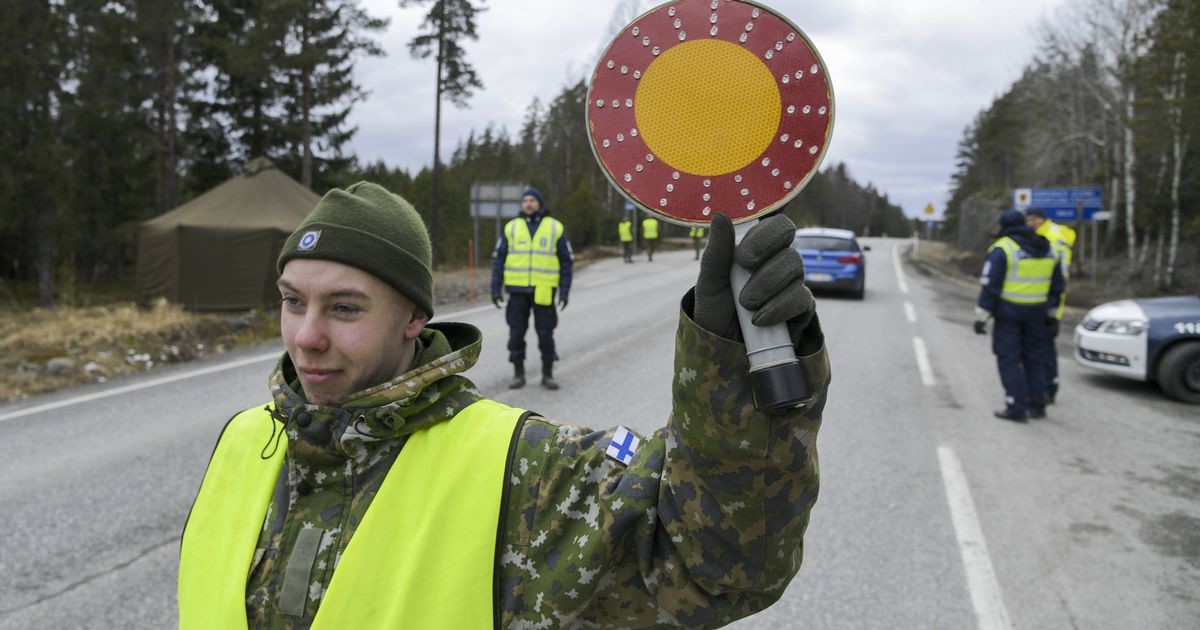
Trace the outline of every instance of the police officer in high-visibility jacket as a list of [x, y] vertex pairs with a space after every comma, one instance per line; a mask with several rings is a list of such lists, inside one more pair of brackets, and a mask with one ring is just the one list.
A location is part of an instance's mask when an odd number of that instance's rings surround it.
[[510, 331], [508, 346], [510, 362], [514, 364], [514, 376], [509, 386], [514, 389], [525, 386], [526, 335], [531, 310], [542, 361], [542, 386], [553, 390], [559, 387], [553, 376], [553, 364], [558, 359], [553, 335], [558, 319], [554, 303], [556, 294], [560, 309], [566, 309], [572, 276], [573, 253], [562, 223], [547, 213], [539, 190], [530, 187], [522, 196], [522, 214], [507, 223], [494, 251], [491, 290], [493, 304], [499, 309], [503, 301], [502, 288], [509, 294], [506, 316]]
[[618, 223], [618, 232], [622, 247], [624, 263], [633, 263], [633, 221], [628, 217]]
[[1042, 349], [1051, 330], [1057, 326], [1057, 309], [1064, 286], [1062, 271], [1048, 241], [1026, 226], [1022, 212], [1009, 210], [1001, 214], [999, 238], [989, 249], [980, 280], [982, 287], [976, 308], [974, 329], [977, 334], [986, 334], [986, 320], [994, 316], [993, 347], [1006, 397], [1006, 408], [994, 412], [995, 417], [1025, 423], [1029, 417], [1040, 418], [1045, 416], [1046, 395], [1044, 366], [1040, 360]]
[[695, 260], [699, 260], [703, 246], [705, 234], [705, 229], [702, 227], [692, 227], [689, 232], [689, 236], [692, 240], [695, 253]]
[[[1061, 267], [1064, 281], [1069, 282], [1072, 262], [1072, 249], [1076, 239], [1076, 232], [1068, 226], [1059, 224], [1047, 218], [1043, 210], [1039, 208], [1031, 208], [1025, 211], [1026, 225], [1034, 229], [1036, 233], [1049, 241], [1051, 248]], [[1055, 341], [1059, 331], [1056, 325], [1052, 330], [1042, 354], [1047, 384], [1047, 403], [1054, 403], [1059, 387], [1057, 356]], [[1066, 290], [1065, 287], [1056, 312], [1056, 323], [1061, 321], [1065, 308], [1065, 298]]]
[[659, 235], [658, 232], [659, 224], [656, 218], [650, 217], [646, 217], [642, 222], [642, 234], [644, 243], [647, 249], [648, 261], [652, 261]]

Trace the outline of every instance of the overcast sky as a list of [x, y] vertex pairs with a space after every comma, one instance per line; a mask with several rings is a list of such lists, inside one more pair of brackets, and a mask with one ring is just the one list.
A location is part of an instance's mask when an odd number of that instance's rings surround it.
[[[947, 200], [956, 148], [965, 127], [1019, 76], [1036, 52], [1036, 27], [1044, 16], [1051, 16], [1066, 0], [775, 0], [764, 3], [799, 26], [820, 51], [835, 89], [835, 131], [822, 167], [845, 161], [850, 174], [862, 184], [872, 183], [914, 217], [932, 203], [939, 217]], [[567, 85], [590, 76], [597, 58], [616, 31], [613, 18], [633, 5], [646, 9], [659, 2], [631, 0], [490, 0], [478, 21], [479, 41], [467, 43], [468, 56], [484, 85], [464, 110], [443, 103], [442, 156], [445, 161], [461, 140], [491, 123], [515, 136], [532, 98], [550, 101]], [[387, 31], [376, 36], [388, 56], [360, 60], [355, 71], [360, 84], [371, 94], [355, 107], [350, 120], [359, 130], [349, 149], [365, 162], [378, 160], [413, 173], [432, 163], [434, 61], [412, 59], [407, 49], [428, 7], [400, 9], [397, 0], [366, 0], [363, 4], [372, 15], [391, 18]]]

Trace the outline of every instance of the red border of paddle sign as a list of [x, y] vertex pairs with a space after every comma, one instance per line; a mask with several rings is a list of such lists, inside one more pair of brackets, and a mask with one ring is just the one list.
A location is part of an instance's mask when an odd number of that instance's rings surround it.
[[[608, 179], [639, 207], [672, 222], [686, 224], [707, 224], [715, 212], [722, 212], [738, 223], [767, 214], [789, 201], [808, 181], [826, 153], [833, 122], [833, 98], [824, 63], [810, 41], [795, 25], [763, 6], [742, 0], [682, 0], [652, 9], [622, 30], [599, 60], [590, 83], [586, 111], [591, 147]], [[641, 76], [658, 56], [678, 44], [702, 38], [737, 44], [755, 55], [769, 70], [781, 95], [780, 123], [766, 149], [747, 165], [731, 173], [707, 176], [684, 173], [653, 154], [637, 130], [634, 99]]]

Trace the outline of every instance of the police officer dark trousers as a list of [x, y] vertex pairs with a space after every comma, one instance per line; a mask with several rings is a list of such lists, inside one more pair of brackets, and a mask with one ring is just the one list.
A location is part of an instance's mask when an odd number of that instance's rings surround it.
[[510, 296], [505, 315], [510, 334], [508, 345], [509, 359], [514, 365], [514, 376], [509, 388], [519, 388], [525, 385], [526, 334], [532, 312], [543, 367], [541, 384], [548, 389], [559, 389], [553, 374], [553, 364], [558, 359], [553, 336], [558, 320], [555, 302], [557, 297], [558, 308], [566, 309], [573, 267], [573, 254], [562, 223], [549, 216], [543, 205], [540, 191], [531, 188], [522, 197], [522, 214], [508, 222], [493, 254], [492, 301], [498, 309], [503, 301], [502, 288]]
[[1024, 423], [1028, 417], [1045, 417], [1046, 379], [1042, 354], [1050, 330], [1057, 325], [1057, 308], [1064, 285], [1061, 269], [1046, 240], [1024, 224], [1024, 219], [1019, 211], [1005, 211], [1000, 218], [1000, 237], [989, 249], [981, 279], [982, 288], [975, 311], [975, 333], [985, 334], [986, 319], [995, 317], [992, 344], [1006, 398], [1006, 408], [994, 412], [995, 417]]

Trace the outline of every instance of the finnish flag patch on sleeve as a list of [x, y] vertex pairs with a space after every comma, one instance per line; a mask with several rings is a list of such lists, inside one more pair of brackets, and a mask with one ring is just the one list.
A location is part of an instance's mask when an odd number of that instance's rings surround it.
[[621, 462], [626, 465], [630, 464], [641, 440], [635, 434], [631, 432], [623, 426], [618, 426], [615, 431], [612, 439], [606, 450], [606, 454], [616, 460]]

